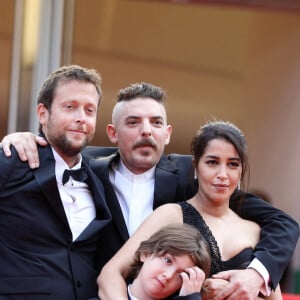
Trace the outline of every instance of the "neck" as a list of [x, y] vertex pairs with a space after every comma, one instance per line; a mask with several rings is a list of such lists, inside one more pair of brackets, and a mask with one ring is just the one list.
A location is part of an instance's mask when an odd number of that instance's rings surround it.
[[220, 217], [224, 216], [230, 211], [229, 206], [229, 201], [221, 201], [219, 202], [208, 199], [202, 194], [198, 192], [193, 198], [189, 200], [190, 204], [191, 204], [202, 214], [204, 214], [219, 218]]
[[69, 167], [70, 168], [72, 168], [80, 162], [81, 155], [80, 154], [80, 153], [75, 154], [71, 156], [67, 154], [52, 146], [55, 150], [61, 157]]
[[132, 296], [139, 300], [154, 300], [154, 299], [149, 297], [143, 290], [142, 286], [139, 281], [139, 280], [138, 276], [132, 283], [129, 289], [131, 296]]
[[126, 169], [130, 172], [135, 175], [139, 175], [143, 174], [147, 172], [153, 168], [153, 166], [149, 166], [148, 168], [144, 167], [146, 168], [140, 167], [142, 168], [136, 168], [132, 166], [127, 164], [121, 159], [120, 162], [121, 165], [124, 165], [122, 166], [119, 166], [120, 169], [122, 167]]
[[79, 163], [80, 159], [80, 155], [79, 155], [75, 157], [63, 157], [64, 161], [66, 162], [70, 169], [71, 168], [72, 168]]

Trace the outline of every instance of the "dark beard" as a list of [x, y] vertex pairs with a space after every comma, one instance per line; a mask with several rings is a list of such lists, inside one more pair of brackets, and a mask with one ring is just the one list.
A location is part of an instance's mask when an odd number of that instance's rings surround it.
[[67, 156], [75, 156], [79, 154], [86, 146], [88, 143], [86, 139], [83, 144], [81, 146], [75, 147], [69, 142], [65, 136], [61, 136], [59, 137], [52, 137], [51, 140], [51, 144], [57, 148], [60, 152], [65, 154]]

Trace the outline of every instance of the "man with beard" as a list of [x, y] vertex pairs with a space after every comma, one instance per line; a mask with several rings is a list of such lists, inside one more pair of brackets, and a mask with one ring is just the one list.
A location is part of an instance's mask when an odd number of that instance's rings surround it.
[[[193, 172], [192, 155], [164, 154], [165, 146], [169, 143], [173, 127], [167, 123], [167, 115], [164, 103], [166, 96], [162, 89], [154, 85], [141, 82], [120, 90], [112, 115], [112, 124], [108, 124], [106, 129], [109, 140], [119, 148], [86, 147], [83, 152], [99, 159], [90, 161], [92, 169], [104, 185], [108, 207], [112, 215], [112, 221], [101, 234], [102, 246], [98, 249], [101, 266], [105, 264], [121, 247], [141, 223], [154, 209], [163, 204], [186, 200], [194, 196], [197, 190], [197, 180], [193, 180]], [[277, 286], [282, 274], [290, 259], [299, 236], [299, 228], [296, 222], [283, 212], [273, 207], [253, 194], [248, 194], [240, 207], [235, 198], [231, 198], [231, 207], [240, 214], [242, 218], [249, 219], [259, 224], [262, 228], [261, 239], [256, 248], [255, 256], [248, 269], [242, 270], [227, 271], [223, 278], [231, 282], [218, 295], [216, 299], [255, 299], [259, 290], [266, 294], [268, 283], [273, 289]], [[22, 159], [28, 160], [32, 167], [38, 167], [38, 158], [35, 151], [36, 143], [44, 144], [42, 140], [29, 133], [16, 133], [3, 139], [3, 148], [9, 156], [9, 145], [14, 144], [18, 150]], [[100, 287], [110, 293], [116, 291], [117, 278], [107, 278], [107, 285]], [[114, 300], [118, 297], [110, 296]]]
[[96, 279], [100, 268], [95, 264], [100, 233], [110, 220], [110, 214], [105, 203], [103, 186], [90, 169], [86, 160], [79, 152], [93, 139], [95, 130], [98, 107], [102, 96], [101, 79], [95, 70], [88, 69], [77, 66], [66, 66], [58, 69], [49, 76], [43, 85], [38, 96], [37, 113], [40, 125], [40, 132], [48, 142], [48, 146], [38, 148], [41, 163], [38, 169], [30, 169], [28, 165], [20, 160], [14, 148], [10, 158], [5, 157], [3, 151], [0, 152], [0, 258], [0, 299], [51, 300], [55, 299], [74, 300], [86, 300], [97, 295]]

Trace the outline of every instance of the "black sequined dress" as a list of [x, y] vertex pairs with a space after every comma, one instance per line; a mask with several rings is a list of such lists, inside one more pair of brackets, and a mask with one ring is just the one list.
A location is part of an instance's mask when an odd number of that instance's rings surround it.
[[191, 225], [198, 229], [206, 240], [208, 244], [212, 262], [210, 276], [217, 273], [221, 271], [237, 269], [245, 269], [249, 264], [253, 258], [253, 254], [254, 250], [251, 248], [245, 248], [239, 253], [233, 257], [226, 261], [222, 261], [219, 249], [216, 241], [212, 233], [207, 225], [201, 215], [193, 206], [186, 202], [179, 202], [178, 204], [181, 206], [183, 214], [183, 222]]

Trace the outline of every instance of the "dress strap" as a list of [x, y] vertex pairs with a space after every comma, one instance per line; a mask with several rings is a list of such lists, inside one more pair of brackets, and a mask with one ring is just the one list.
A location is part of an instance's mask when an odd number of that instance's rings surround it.
[[203, 218], [199, 212], [190, 204], [186, 202], [179, 202], [178, 204], [181, 206], [183, 214], [183, 222], [193, 226], [198, 229], [203, 236], [206, 241], [207, 242], [211, 258], [211, 265], [210, 276], [224, 270], [223, 262], [222, 262], [220, 253], [218, 245], [211, 231], [205, 222]]

